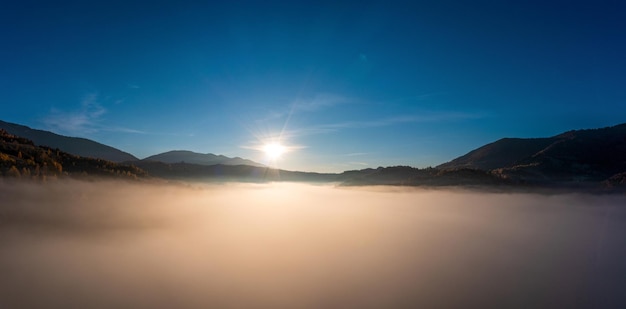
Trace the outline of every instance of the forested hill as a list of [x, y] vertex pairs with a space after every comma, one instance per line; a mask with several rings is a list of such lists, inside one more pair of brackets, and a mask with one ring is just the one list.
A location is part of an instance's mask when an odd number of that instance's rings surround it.
[[83, 157], [92, 157], [119, 163], [122, 162], [139, 160], [130, 154], [110, 146], [106, 145], [84, 138], [63, 136], [52, 132], [35, 129], [22, 125], [6, 122], [0, 120], [0, 128], [11, 134], [26, 138], [32, 141], [36, 145], [50, 147], [54, 149], [57, 148], [67, 153]]
[[36, 146], [31, 140], [11, 134], [0, 128], [0, 174], [4, 176], [23, 179], [44, 180], [51, 177], [62, 177], [66, 176], [81, 177], [99, 176], [134, 179], [147, 176], [146, 172], [134, 166], [120, 164], [105, 160], [78, 156], [44, 146]]

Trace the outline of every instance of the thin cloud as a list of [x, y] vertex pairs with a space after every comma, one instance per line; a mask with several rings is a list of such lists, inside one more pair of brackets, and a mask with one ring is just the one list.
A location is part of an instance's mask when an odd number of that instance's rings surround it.
[[369, 164], [365, 162], [361, 162], [351, 161], [353, 162], [348, 162], [348, 164], [355, 165], [368, 166]]
[[324, 134], [339, 131], [343, 129], [357, 129], [366, 128], [383, 127], [409, 123], [425, 123], [430, 122], [453, 121], [484, 118], [484, 114], [476, 113], [452, 112], [439, 112], [435, 113], [426, 113], [419, 115], [413, 115], [392, 117], [380, 119], [363, 121], [349, 121], [312, 126], [310, 127], [285, 131], [284, 134], [292, 137], [298, 136]]
[[102, 116], [106, 114], [107, 110], [99, 102], [98, 94], [93, 93], [87, 95], [82, 99], [80, 109], [76, 111], [64, 111], [56, 109], [52, 109], [49, 115], [43, 121], [47, 128], [53, 131], [66, 134], [77, 135], [89, 134], [101, 131], [118, 132], [140, 134], [146, 134], [146, 132], [129, 128], [114, 126], [107, 126], [102, 124]]
[[98, 94], [89, 94], [82, 99], [80, 111], [68, 112], [55, 109], [52, 109], [50, 114], [44, 120], [45, 125], [51, 129], [64, 133], [80, 134], [81, 133], [92, 133], [98, 131], [96, 125], [100, 118], [106, 113], [106, 109], [98, 103]]
[[278, 119], [280, 119], [286, 116], [288, 114], [284, 112], [281, 112], [271, 111], [263, 118], [259, 118], [254, 120], [255, 123], [260, 124], [261, 124], [277, 120]]
[[139, 134], [148, 134], [148, 132], [143, 131], [129, 128], [121, 127], [99, 127], [99, 129], [103, 131], [116, 132], [128, 133]]
[[[344, 96], [330, 93], [319, 93], [311, 99], [297, 99], [291, 104], [287, 111], [275, 112], [277, 111], [270, 111], [265, 118], [256, 118], [253, 122], [257, 127], [264, 126], [268, 123], [274, 123], [280, 120], [282, 123], [282, 129], [274, 133], [265, 131], [269, 130], [248, 129], [255, 137], [257, 141], [276, 140], [280, 141], [287, 140], [292, 137], [296, 136], [327, 133], [331, 132], [335, 129], [322, 127], [316, 128], [310, 128], [303, 130], [288, 130], [289, 125], [292, 118], [296, 114], [316, 112], [325, 109], [333, 107], [338, 105], [351, 103], [354, 101]], [[242, 148], [252, 148], [247, 146], [242, 146]]]
[[343, 96], [330, 93], [321, 93], [307, 99], [299, 98], [293, 101], [289, 106], [282, 108], [282, 111], [271, 110], [263, 117], [254, 119], [253, 122], [259, 124], [276, 121], [279, 119], [286, 119], [286, 123], [295, 114], [318, 112], [339, 105], [352, 103], [355, 101]]
[[317, 95], [311, 99], [306, 100], [304, 99], [300, 99], [296, 100], [293, 104], [293, 108], [294, 112], [311, 112], [351, 102], [351, 100], [343, 96], [327, 93], [323, 93]]

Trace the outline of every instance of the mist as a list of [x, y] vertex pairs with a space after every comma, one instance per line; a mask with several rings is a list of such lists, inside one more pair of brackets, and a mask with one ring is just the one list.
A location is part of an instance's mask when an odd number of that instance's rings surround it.
[[427, 308], [537, 308], [626, 307], [626, 196], [575, 194], [547, 195], [490, 193], [386, 187], [350, 188], [283, 183], [261, 184], [145, 184], [110, 182], [60, 181], [46, 184], [0, 183], [0, 308]]

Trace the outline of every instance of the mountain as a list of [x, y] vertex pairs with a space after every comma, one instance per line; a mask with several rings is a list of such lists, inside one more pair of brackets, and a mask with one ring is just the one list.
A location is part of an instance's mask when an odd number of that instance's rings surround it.
[[225, 165], [245, 165], [261, 167], [266, 167], [263, 165], [250, 160], [239, 158], [240, 157], [231, 158], [221, 155], [217, 155], [209, 153], [204, 154], [181, 150], [175, 150], [151, 156], [144, 159], [141, 161], [154, 161], [166, 163], [187, 163], [201, 165], [214, 165], [218, 164]]
[[451, 169], [442, 169], [430, 168], [420, 169], [407, 166], [394, 166], [390, 167], [380, 167], [376, 169], [367, 169], [344, 172], [337, 177], [343, 185], [382, 185], [405, 186], [428, 186], [432, 187], [451, 186], [503, 186], [511, 184], [507, 180], [487, 171], [467, 168]]
[[439, 170], [434, 168], [420, 169], [406, 166], [380, 167], [376, 169], [368, 169], [348, 171], [340, 173], [317, 173], [311, 172], [289, 171], [271, 168], [246, 165], [202, 165], [187, 163], [166, 163], [155, 161], [142, 161], [132, 162], [136, 166], [146, 171], [152, 176], [166, 179], [217, 182], [231, 181], [238, 182], [256, 182], [281, 181], [319, 183], [333, 183], [346, 186], [379, 185], [408, 186], [430, 186], [434, 187], [447, 186], [504, 186], [510, 183], [498, 176], [482, 170], [470, 169]]
[[32, 129], [26, 126], [0, 121], [0, 128], [11, 134], [25, 138], [33, 141], [35, 145], [46, 146], [59, 149], [70, 154], [86, 157], [95, 158], [116, 162], [134, 161], [139, 159], [132, 155], [117, 149], [85, 138], [69, 137], [60, 135], [47, 131]]
[[514, 165], [522, 160], [527, 158], [541, 151], [559, 139], [554, 138], [531, 138], [527, 139], [519, 138], [504, 138], [471, 151], [468, 153], [449, 162], [437, 166], [437, 168], [443, 169], [460, 168], [471, 168], [485, 170], [490, 170]]
[[436, 167], [442, 169], [475, 168], [492, 172], [503, 178], [530, 183], [543, 183], [576, 184], [604, 182], [622, 182], [626, 171], [626, 123], [615, 126], [597, 129], [575, 130], [566, 132], [552, 137], [531, 139], [511, 138], [502, 139], [474, 150], [465, 155]]
[[275, 181], [324, 182], [333, 182], [338, 180], [338, 174], [329, 174], [309, 172], [288, 171], [261, 166], [241, 165], [226, 165], [222, 164], [210, 165], [205, 165], [179, 162], [177, 163], [166, 163], [158, 161], [140, 160], [142, 161], [132, 162], [133, 165], [146, 171], [152, 176], [160, 178], [182, 180], [211, 181], [260, 182]]
[[101, 177], [111, 177], [125, 179], [134, 179], [147, 176], [146, 172], [134, 166], [124, 165], [104, 160], [73, 155], [59, 150], [44, 146], [36, 146], [31, 140], [8, 133], [5, 129], [0, 129], [0, 176], [24, 179], [45, 180], [50, 177], [62, 177], [69, 176], [83, 178], [96, 176]]
[[[237, 157], [231, 158], [220, 155], [195, 153], [190, 151], [170, 151], [139, 160], [124, 152], [86, 139], [65, 137], [52, 133], [0, 121], [0, 173], [4, 176], [29, 176], [38, 180], [50, 176], [77, 176], [92, 175], [136, 178], [150, 176], [176, 180], [261, 182], [272, 181], [328, 182], [345, 185], [454, 186], [532, 190], [552, 189], [579, 190], [626, 192], [626, 124], [598, 129], [576, 130], [545, 138], [504, 138], [471, 151], [467, 154], [434, 168], [421, 169], [405, 166], [371, 168], [332, 174], [280, 170], [267, 167], [255, 162]], [[124, 165], [101, 159], [107, 153], [132, 165]], [[43, 146], [39, 146], [25, 136], [35, 136]], [[3, 131], [2, 127], [10, 128], [11, 132]], [[74, 149], [74, 154], [63, 150]]]

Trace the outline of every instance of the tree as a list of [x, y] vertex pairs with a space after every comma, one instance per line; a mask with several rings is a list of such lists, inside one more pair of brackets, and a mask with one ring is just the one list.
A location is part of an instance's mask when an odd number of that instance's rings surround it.
[[54, 171], [55, 169], [55, 174], [61, 174], [63, 169], [62, 170], [62, 165], [59, 163], [55, 161], [51, 162], [53, 163]]
[[20, 172], [19, 171], [14, 164], [8, 171], [7, 174], [7, 176], [11, 177], [20, 178], [21, 176]]

